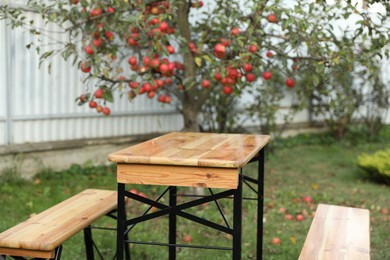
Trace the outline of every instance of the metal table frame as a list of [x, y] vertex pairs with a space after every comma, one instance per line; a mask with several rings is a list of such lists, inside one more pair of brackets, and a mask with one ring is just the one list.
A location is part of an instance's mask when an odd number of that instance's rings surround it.
[[[193, 201], [177, 204], [177, 186], [169, 186], [155, 201], [130, 192], [125, 189], [126, 184], [122, 183], [118, 183], [117, 244], [117, 260], [123, 260], [124, 247], [127, 243], [164, 246], [169, 247], [169, 260], [176, 260], [176, 247], [199, 248], [205, 249], [228, 250], [232, 250], [232, 259], [236, 260], [241, 259], [242, 243], [242, 201], [246, 199], [243, 196], [243, 185], [246, 185], [257, 194], [257, 226], [257, 250], [256, 259], [262, 259], [263, 235], [264, 180], [264, 158], [265, 148], [263, 147], [259, 152], [250, 162], [258, 162], [258, 178], [254, 179], [243, 174], [242, 167], [240, 170], [237, 189], [231, 189], [214, 194], [209, 188], [210, 196], [201, 196]], [[177, 216], [185, 218], [216, 230], [232, 235], [233, 239], [232, 248], [225, 247], [194, 245], [177, 244], [176, 239], [176, 224]], [[168, 243], [158, 243], [133, 241], [127, 239], [129, 233], [134, 227], [138, 223], [156, 218], [165, 215], [169, 215], [169, 239]], [[225, 222], [226, 226], [218, 224], [185, 212], [183, 210], [213, 201], [215, 202]], [[126, 220], [125, 203], [125, 197], [133, 199], [150, 206], [141, 216]], [[229, 226], [217, 200], [233, 196], [233, 227]], [[169, 205], [162, 204], [158, 201], [167, 193], [169, 193]], [[160, 211], [149, 213], [152, 207], [157, 207]], [[258, 185], [256, 190], [251, 184]]]

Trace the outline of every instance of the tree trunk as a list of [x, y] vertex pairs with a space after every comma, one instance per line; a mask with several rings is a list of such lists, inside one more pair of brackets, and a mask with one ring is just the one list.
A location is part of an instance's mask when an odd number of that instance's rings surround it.
[[[196, 77], [197, 73], [194, 58], [189, 48], [187, 51], [183, 53], [183, 61], [185, 69], [184, 74], [184, 81], [186, 82], [186, 86], [184, 86], [183, 94], [181, 102], [182, 103], [181, 112], [183, 116], [184, 122], [184, 127], [183, 131], [195, 132], [199, 132], [200, 129], [198, 121], [198, 117], [201, 110], [202, 104], [204, 103], [204, 99], [201, 97], [202, 93], [200, 93], [196, 86]], [[189, 5], [190, 1], [182, 0], [178, 2], [176, 14], [177, 27], [180, 33], [180, 36], [188, 42], [191, 42], [191, 36], [190, 25], [188, 19]]]
[[200, 130], [198, 116], [199, 118], [200, 110], [196, 108], [198, 107], [196, 106], [191, 106], [191, 103], [183, 103], [182, 114], [184, 122], [184, 127], [183, 131], [190, 132], [199, 132]]

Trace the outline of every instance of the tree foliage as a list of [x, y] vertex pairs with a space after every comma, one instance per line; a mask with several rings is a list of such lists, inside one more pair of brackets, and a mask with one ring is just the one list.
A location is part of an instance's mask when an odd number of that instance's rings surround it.
[[[198, 115], [207, 104], [232, 104], [231, 100], [248, 92], [254, 99], [252, 104], [244, 104], [249, 112], [272, 126], [278, 101], [282, 99], [288, 88], [296, 91], [300, 99], [296, 106], [302, 108], [306, 107], [310, 99], [318, 100], [317, 113], [331, 108], [325, 101], [340, 103], [339, 94], [345, 97], [356, 96], [349, 72], [356, 72], [354, 68], [359, 63], [372, 78], [379, 69], [376, 61], [390, 54], [385, 48], [388, 41], [388, 29], [384, 25], [388, 20], [388, 16], [378, 14], [374, 19], [366, 13], [360, 12], [350, 3], [327, 4], [322, 1], [298, 0], [294, 2], [277, 0], [248, 1], [230, 0], [199, 1], [175, 0], [168, 1], [110, 0], [81, 0], [59, 1], [53, 0], [41, 1], [33, 0], [28, 2], [27, 10], [40, 14], [45, 23], [58, 25], [59, 31], [68, 35], [68, 42], [57, 42], [56, 47], [46, 51], [37, 46], [42, 61], [59, 54], [65, 59], [71, 59], [85, 74], [84, 82], [91, 87], [77, 99], [80, 104], [85, 104], [106, 114], [110, 113], [107, 103], [114, 102], [113, 93], [117, 92], [131, 100], [143, 95], [163, 103], [171, 103], [183, 114], [185, 129], [199, 131]], [[13, 28], [23, 26], [39, 37], [44, 35], [45, 29], [36, 27], [33, 20], [28, 20], [24, 9], [3, 5], [0, 9], [0, 18], [5, 18]], [[224, 122], [233, 122], [226, 119], [226, 109], [208, 109], [208, 111], [219, 111], [219, 115], [210, 115], [212, 120], [220, 120], [220, 132], [230, 128], [224, 126]], [[340, 24], [346, 23], [352, 16], [355, 20], [355, 28], [338, 28]], [[351, 104], [351, 110], [356, 109], [357, 104]], [[354, 102], [360, 104], [360, 95]], [[347, 105], [345, 113], [350, 114]]]

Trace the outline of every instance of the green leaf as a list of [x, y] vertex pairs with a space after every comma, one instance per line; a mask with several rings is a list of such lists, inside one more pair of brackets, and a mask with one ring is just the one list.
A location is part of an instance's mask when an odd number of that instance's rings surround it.
[[105, 89], [105, 90], [103, 94], [103, 99], [108, 102], [112, 102], [110, 103], [114, 102], [114, 99], [112, 91], [110, 88], [109, 88]]

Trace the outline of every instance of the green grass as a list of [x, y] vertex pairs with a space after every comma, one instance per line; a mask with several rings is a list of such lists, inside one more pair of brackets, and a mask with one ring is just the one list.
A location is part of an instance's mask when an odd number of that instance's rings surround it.
[[[285, 140], [274, 146], [272, 153], [268, 152], [266, 156], [264, 235], [264, 259], [297, 259], [310, 225], [317, 203], [323, 203], [366, 208], [370, 210], [372, 259], [390, 259], [390, 241], [387, 236], [390, 232], [390, 216], [384, 209], [389, 207], [390, 187], [363, 178], [357, 166], [357, 156], [362, 153], [371, 153], [389, 147], [389, 140], [388, 136], [375, 144], [360, 142], [354, 145], [348, 142], [343, 144], [325, 141], [317, 136], [302, 136]], [[74, 166], [63, 172], [53, 172], [49, 170], [41, 173], [32, 181], [24, 181], [16, 177], [4, 177], [0, 182], [0, 232], [26, 219], [30, 214], [37, 213], [57, 203], [86, 188], [116, 189], [115, 174], [115, 166], [103, 167], [93, 167], [89, 164], [82, 166]], [[182, 239], [189, 235], [192, 239], [192, 244], [230, 246], [232, 241], [230, 236], [214, 231], [210, 231], [201, 226], [179, 218], [178, 229], [178, 243], [187, 243]], [[247, 200], [244, 204], [243, 229], [243, 259], [255, 259], [256, 240], [255, 242], [256, 204]], [[167, 241], [167, 219], [164, 218], [137, 225], [131, 233], [131, 238], [135, 240], [156, 241], [163, 242]], [[230, 259], [230, 252], [209, 250], [189, 249], [182, 248], [177, 251], [178, 259]], [[131, 245], [133, 259], [167, 259], [167, 249], [163, 247]], [[105, 259], [111, 259], [115, 246], [115, 233], [110, 231], [94, 230], [94, 236], [97, 243], [103, 247], [102, 253]], [[84, 253], [82, 233], [64, 243], [63, 259], [84, 259]], [[192, 210], [196, 215], [223, 223], [213, 202]], [[157, 197], [164, 187], [134, 185], [128, 188], [135, 188], [153, 198]], [[147, 207], [136, 203], [129, 203], [128, 213], [131, 217], [141, 214]], [[291, 215], [303, 214], [306, 218], [301, 222], [285, 220], [285, 214], [279, 212], [279, 208], [285, 208]], [[231, 213], [232, 200], [221, 200], [222, 207], [231, 223], [232, 217]], [[106, 227], [115, 227], [115, 221], [104, 217], [97, 224]], [[247, 175], [255, 176], [256, 169], [254, 165], [249, 165], [243, 170]], [[309, 205], [303, 201], [303, 196], [310, 196], [315, 204]], [[282, 241], [280, 245], [271, 244], [272, 237], [279, 237]], [[247, 187], [244, 191], [245, 196], [252, 196], [252, 192]], [[189, 192], [188, 189], [180, 188], [178, 192]], [[168, 203], [165, 196], [161, 202]], [[188, 199], [181, 197], [180, 202]]]

